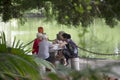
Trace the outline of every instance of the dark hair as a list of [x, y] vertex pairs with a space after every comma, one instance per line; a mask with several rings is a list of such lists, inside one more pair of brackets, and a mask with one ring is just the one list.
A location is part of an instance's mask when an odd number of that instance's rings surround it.
[[63, 38], [70, 39], [71, 37], [71, 35], [66, 33], [63, 33], [62, 36]]

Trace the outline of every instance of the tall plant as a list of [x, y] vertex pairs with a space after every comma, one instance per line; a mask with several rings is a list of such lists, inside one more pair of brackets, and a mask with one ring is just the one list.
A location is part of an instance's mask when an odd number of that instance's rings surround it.
[[18, 41], [14, 40], [13, 45], [10, 47], [7, 46], [6, 40], [4, 32], [1, 32], [0, 41], [0, 67], [1, 65], [0, 70], [0, 79], [3, 80], [16, 80], [16, 78], [19, 78], [21, 80], [40, 80], [41, 78], [39, 74], [38, 65], [37, 65], [32, 57], [32, 56], [24, 54], [30, 51], [28, 50], [24, 50], [25, 46], [24, 48], [23, 43], [20, 44], [20, 41]]

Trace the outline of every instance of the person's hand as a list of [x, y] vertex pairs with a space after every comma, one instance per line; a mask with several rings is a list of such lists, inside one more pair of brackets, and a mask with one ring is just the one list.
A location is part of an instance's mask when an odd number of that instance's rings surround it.
[[58, 44], [62, 44], [64, 42], [62, 41], [58, 41]]
[[63, 41], [65, 42], [62, 42], [59, 46], [60, 48], [64, 47], [67, 43], [68, 42]]
[[64, 41], [63, 44], [66, 45], [67, 43], [68, 42]]

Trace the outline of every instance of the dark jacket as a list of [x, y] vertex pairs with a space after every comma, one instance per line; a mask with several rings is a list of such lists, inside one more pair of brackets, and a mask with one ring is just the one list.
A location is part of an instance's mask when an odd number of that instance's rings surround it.
[[76, 44], [70, 39], [67, 40], [66, 48], [69, 53], [71, 58], [78, 57], [78, 48]]

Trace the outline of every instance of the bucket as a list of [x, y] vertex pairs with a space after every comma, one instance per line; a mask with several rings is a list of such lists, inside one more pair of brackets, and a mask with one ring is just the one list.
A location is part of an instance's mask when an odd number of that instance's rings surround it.
[[80, 67], [79, 58], [71, 58], [71, 68], [78, 71], [80, 70]]

